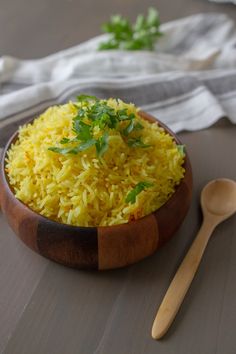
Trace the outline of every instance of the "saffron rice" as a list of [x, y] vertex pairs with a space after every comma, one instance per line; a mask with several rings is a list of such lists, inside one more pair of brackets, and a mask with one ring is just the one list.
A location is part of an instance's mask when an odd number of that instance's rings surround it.
[[[64, 155], [49, 151], [49, 147], [57, 145], [62, 138], [73, 138], [72, 125], [72, 119], [77, 115], [77, 107], [73, 102], [63, 105], [51, 107], [31, 123], [19, 128], [18, 140], [10, 147], [6, 160], [6, 171], [16, 197], [32, 209], [44, 216], [59, 222], [79, 226], [102, 226], [126, 223], [144, 216], [159, 208], [168, 200], [183, 177], [185, 172], [183, 166], [184, 154], [178, 147], [173, 138], [155, 123], [148, 122], [140, 117], [136, 108], [133, 104], [126, 104], [120, 100], [108, 99], [107, 104], [117, 110], [126, 108], [129, 113], [134, 113], [138, 121], [142, 124], [143, 128], [140, 132], [143, 143], [151, 145], [149, 148], [129, 147], [124, 141], [120, 133], [114, 129], [109, 130], [109, 148], [101, 159], [97, 158], [95, 146], [92, 146], [86, 150], [75, 155], [70, 154]], [[125, 201], [127, 195], [139, 182], [144, 180], [150, 182], [153, 186], [144, 190], [136, 196], [136, 201], [132, 204]]]

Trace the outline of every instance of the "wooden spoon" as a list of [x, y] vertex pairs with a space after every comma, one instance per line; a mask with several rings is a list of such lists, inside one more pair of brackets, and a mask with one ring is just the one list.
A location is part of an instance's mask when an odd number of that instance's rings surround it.
[[152, 331], [152, 336], [154, 339], [158, 339], [162, 338], [169, 328], [177, 313], [191, 283], [197, 270], [205, 249], [212, 233], [216, 226], [223, 221], [228, 218], [236, 212], [236, 182], [228, 179], [218, 179], [210, 182], [203, 188], [201, 195], [201, 205], [203, 213], [203, 223], [195, 239], [175, 275], [160, 306], [153, 324]]

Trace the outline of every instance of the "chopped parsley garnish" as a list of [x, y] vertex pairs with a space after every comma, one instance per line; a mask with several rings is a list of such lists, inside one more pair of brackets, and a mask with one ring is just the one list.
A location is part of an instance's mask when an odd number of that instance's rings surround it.
[[134, 127], [134, 119], [131, 119], [128, 124], [125, 128], [122, 133], [126, 136], [127, 136], [133, 131]]
[[96, 144], [97, 142], [96, 140], [92, 139], [91, 139], [84, 142], [82, 142], [82, 143], [75, 146], [76, 147], [65, 148], [53, 147], [49, 147], [48, 150], [65, 155], [68, 154], [75, 154], [75, 155], [82, 151], [83, 151]]
[[160, 21], [158, 11], [151, 7], [148, 10], [147, 18], [142, 15], [138, 15], [136, 22], [132, 25], [129, 20], [119, 15], [112, 16], [109, 22], [103, 24], [102, 28], [103, 32], [108, 33], [109, 37], [107, 41], [100, 44], [98, 48], [100, 50], [110, 50], [114, 49], [129, 50], [154, 50], [155, 43], [162, 34], [160, 30]]
[[142, 130], [143, 129], [143, 125], [140, 123], [138, 122], [134, 124], [134, 128], [132, 129], [137, 130]]
[[177, 148], [179, 152], [181, 155], [185, 155], [185, 145], [177, 145]]
[[108, 134], [106, 131], [96, 142], [95, 147], [96, 145], [96, 149], [97, 155], [99, 158], [105, 153], [108, 148]]
[[134, 147], [147, 148], [151, 146], [152, 145], [145, 144], [141, 139], [141, 137], [136, 137], [138, 138], [132, 138], [128, 139], [128, 144], [130, 147]]
[[71, 141], [70, 140], [70, 139], [64, 137], [64, 138], [61, 139], [60, 144], [66, 144]]
[[78, 96], [77, 97], [78, 102], [90, 101], [92, 100], [94, 101], [98, 100], [96, 96], [89, 95], [85, 94], [82, 94]]
[[74, 131], [76, 135], [76, 139], [78, 140], [85, 141], [92, 139], [91, 126], [87, 124], [85, 124], [78, 116], [73, 119], [73, 131]]
[[136, 198], [138, 194], [139, 194], [144, 190], [153, 186], [154, 186], [154, 184], [150, 182], [146, 181], [141, 181], [128, 193], [126, 197], [125, 202], [128, 203], [134, 204], [136, 202]]
[[[108, 150], [109, 144], [109, 130], [114, 129], [118, 130], [125, 142], [130, 147], [146, 148], [150, 146], [146, 144], [142, 141], [141, 136], [133, 135], [130, 138], [130, 133], [139, 131], [143, 129], [142, 124], [138, 121], [137, 121], [135, 113], [129, 113], [127, 108], [120, 109], [116, 109], [108, 105], [107, 100], [101, 100], [94, 96], [83, 94], [77, 97], [78, 102], [74, 105], [78, 109], [76, 115], [73, 119], [72, 126], [72, 130], [75, 136], [71, 139], [64, 137], [60, 140], [59, 144], [63, 145], [63, 147], [58, 146], [54, 147], [48, 147], [50, 151], [64, 155], [69, 154], [73, 154], [75, 155], [93, 146], [95, 146], [97, 156], [100, 160], [104, 154]], [[94, 132], [97, 128], [99, 133], [94, 134]]]

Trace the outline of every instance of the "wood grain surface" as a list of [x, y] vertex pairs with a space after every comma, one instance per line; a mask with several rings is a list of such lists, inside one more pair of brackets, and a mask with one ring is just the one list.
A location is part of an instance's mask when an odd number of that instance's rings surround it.
[[[210, 128], [202, 131], [180, 134], [181, 141], [187, 145], [193, 169], [194, 181], [194, 191], [192, 204], [188, 215], [176, 236], [155, 255], [139, 263], [128, 268], [103, 273], [78, 271], [58, 265], [34, 253], [15, 237], [0, 212], [0, 353], [7, 354], [188, 354], [236, 354], [235, 330], [236, 326], [236, 285], [235, 281], [236, 267], [236, 218], [229, 219], [217, 228], [209, 244], [198, 272], [171, 329], [162, 342], [153, 341], [150, 334], [152, 324], [156, 311], [181, 260], [196, 234], [201, 222], [201, 216], [199, 208], [199, 194], [201, 189], [209, 180], [220, 177], [236, 178], [235, 144], [236, 128], [224, 120]], [[163, 20], [171, 19], [202, 11], [225, 12], [236, 20], [236, 8], [232, 5], [217, 5], [204, 0], [177, 0], [170, 2], [163, 0], [146, 3], [140, 0], [103, 0], [95, 1], [55, 0], [22, 0], [16, 1], [0, 0], [0, 42], [1, 54], [10, 54], [26, 58], [42, 56], [75, 44], [97, 33], [100, 23], [106, 19], [110, 13], [121, 12], [134, 18], [140, 12], [144, 12], [149, 3], [159, 7]]]

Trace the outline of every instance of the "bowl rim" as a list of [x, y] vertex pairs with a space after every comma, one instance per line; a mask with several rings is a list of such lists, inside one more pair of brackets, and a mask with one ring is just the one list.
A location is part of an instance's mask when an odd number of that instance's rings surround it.
[[[130, 224], [136, 223], [145, 218], [149, 217], [165, 208], [171, 202], [175, 196], [177, 192], [185, 181], [187, 177], [188, 172], [192, 173], [191, 163], [186, 149], [185, 150], [185, 156], [183, 165], [182, 165], [185, 169], [185, 173], [179, 184], [176, 187], [174, 192], [171, 196], [161, 207], [146, 215], [142, 217], [132, 221], [125, 223], [103, 226], [98, 225], [96, 226], [80, 226], [72, 225], [56, 221], [41, 214], [35, 211], [22, 201], [16, 197], [14, 192], [9, 182], [9, 179], [5, 170], [6, 159], [6, 155], [10, 147], [17, 139], [19, 132], [19, 126], [15, 132], [11, 135], [6, 144], [3, 150], [1, 161], [0, 171], [3, 178], [4, 186], [9, 194], [13, 197], [20, 207], [25, 209], [43, 221], [52, 223], [53, 224], [55, 223], [57, 226], [73, 228], [75, 230], [83, 229], [85, 230], [106, 229], [114, 228], [119, 227], [126, 226]], [[177, 135], [167, 126], [160, 120], [154, 116], [142, 110], [139, 110], [138, 113], [142, 118], [149, 121], [149, 122], [156, 123], [168, 133], [174, 140], [178, 145], [183, 145], [181, 141]], [[23, 125], [31, 123], [39, 116], [28, 119]]]

